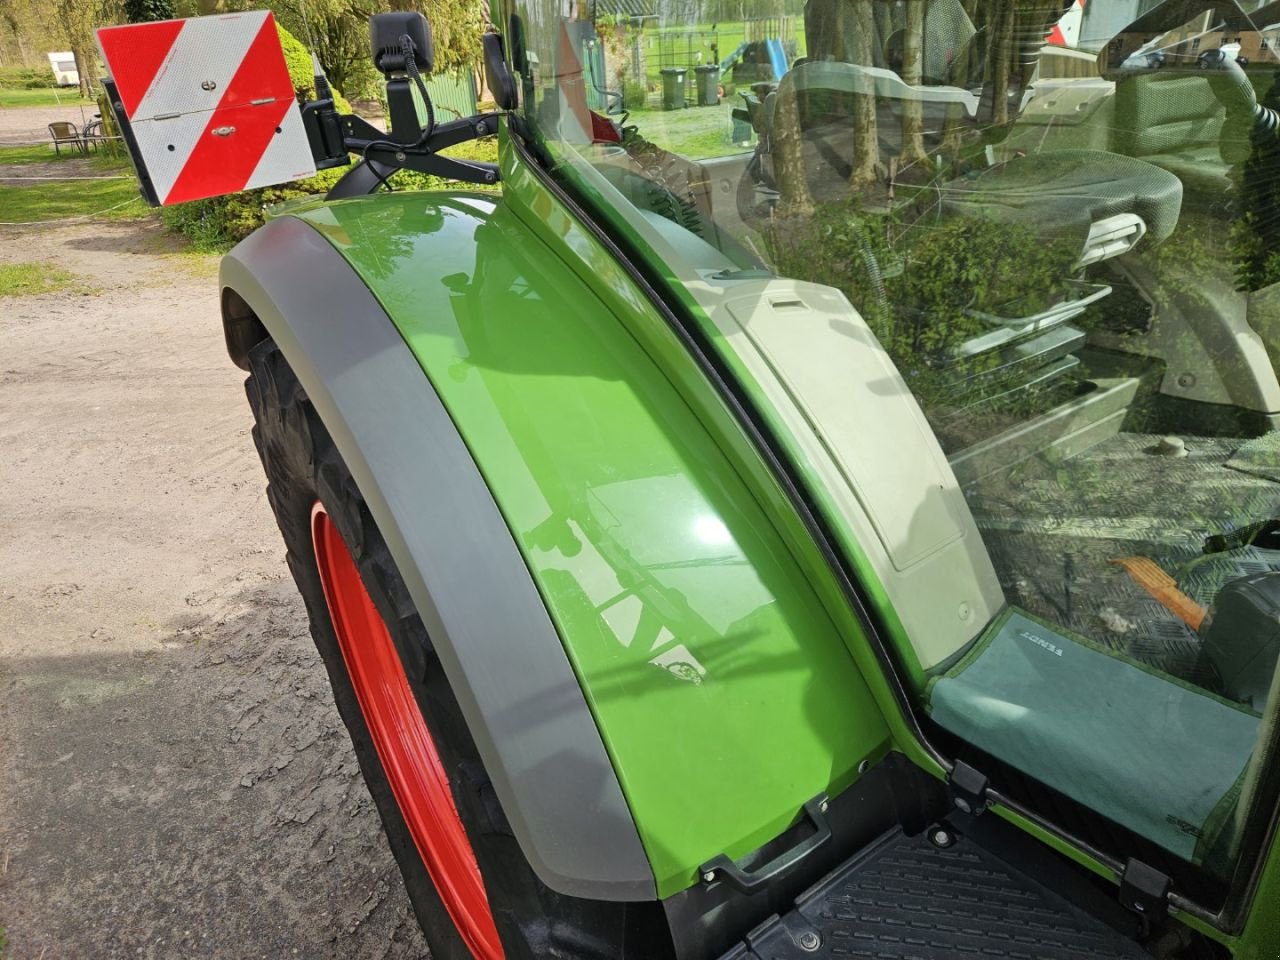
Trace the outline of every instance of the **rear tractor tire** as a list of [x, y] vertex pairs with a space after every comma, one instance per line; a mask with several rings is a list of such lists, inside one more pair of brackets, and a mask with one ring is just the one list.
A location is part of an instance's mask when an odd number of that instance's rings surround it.
[[609, 958], [662, 958], [670, 953], [670, 941], [659, 905], [596, 902], [556, 894], [538, 880], [513, 836], [429, 638], [379, 530], [328, 433], [278, 346], [269, 338], [251, 349], [246, 390], [256, 423], [252, 433], [268, 479], [268, 499], [286, 543], [288, 563], [308, 612], [313, 637], [324, 663], [338, 707], [434, 960], [493, 960], [540, 957]]

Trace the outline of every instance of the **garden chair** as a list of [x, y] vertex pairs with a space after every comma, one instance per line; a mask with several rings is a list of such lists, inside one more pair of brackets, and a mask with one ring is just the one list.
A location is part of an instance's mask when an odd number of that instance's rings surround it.
[[87, 153], [85, 144], [76, 125], [72, 122], [66, 121], [57, 121], [47, 125], [55, 147], [55, 152], [60, 156], [60, 146], [66, 144], [73, 145], [82, 154]]
[[114, 153], [113, 144], [121, 138], [107, 134], [103, 120], [99, 118], [87, 123], [82, 133], [81, 139], [87, 153], [90, 148], [106, 147]]

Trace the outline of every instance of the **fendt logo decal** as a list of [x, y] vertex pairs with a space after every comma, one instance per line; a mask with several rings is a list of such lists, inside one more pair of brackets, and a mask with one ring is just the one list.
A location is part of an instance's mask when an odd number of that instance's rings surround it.
[[167, 205], [311, 176], [315, 169], [271, 11], [244, 13], [105, 28], [97, 31], [99, 45], [116, 90], [116, 109], [136, 145], [135, 158], [151, 182], [159, 202]]
[[1063, 657], [1063, 648], [1040, 636], [1025, 630], [1020, 630], [1019, 635], [1023, 638], [1059, 657]]

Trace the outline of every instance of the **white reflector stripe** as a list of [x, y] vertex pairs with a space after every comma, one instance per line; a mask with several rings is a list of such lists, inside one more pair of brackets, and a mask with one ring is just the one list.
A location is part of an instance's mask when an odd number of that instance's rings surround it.
[[246, 54], [270, 15], [266, 10], [248, 13], [186, 20], [167, 56], [156, 73], [131, 119], [140, 120], [176, 113], [208, 112], [216, 109], [229, 94], [235, 99], [245, 103], [263, 93], [246, 94], [229, 90], [230, 82], [243, 62]]
[[186, 23], [182, 20], [171, 20], [131, 26], [99, 29], [96, 34], [98, 45], [109, 71], [113, 64], [120, 64], [121, 68], [112, 72], [112, 78], [116, 83], [117, 102], [123, 109], [126, 117], [132, 117], [160, 67], [168, 56], [177, 35]]
[[282, 137], [284, 116], [287, 111], [297, 112], [293, 101], [273, 101], [266, 104], [225, 108], [213, 111], [190, 158], [166, 198], [166, 203], [177, 203], [212, 195], [234, 192], [248, 188], [254, 171], [263, 154], [274, 140]]
[[314, 163], [309, 153], [300, 158], [296, 145], [297, 140], [306, 140], [300, 111], [291, 108], [285, 115], [281, 124], [282, 134], [271, 141], [245, 187], [250, 188], [275, 184], [311, 176], [315, 173]]
[[189, 159], [212, 115], [211, 111], [202, 113], [193, 113], [163, 120], [145, 120], [133, 123], [133, 131], [158, 197], [164, 202]]

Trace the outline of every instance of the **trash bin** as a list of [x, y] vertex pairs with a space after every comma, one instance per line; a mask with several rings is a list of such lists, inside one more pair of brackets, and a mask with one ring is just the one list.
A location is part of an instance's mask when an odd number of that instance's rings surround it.
[[695, 67], [696, 103], [700, 106], [713, 106], [719, 103], [719, 65], [714, 64]]
[[686, 68], [662, 68], [660, 72], [662, 80], [662, 102], [664, 110], [681, 109], [686, 106]]

